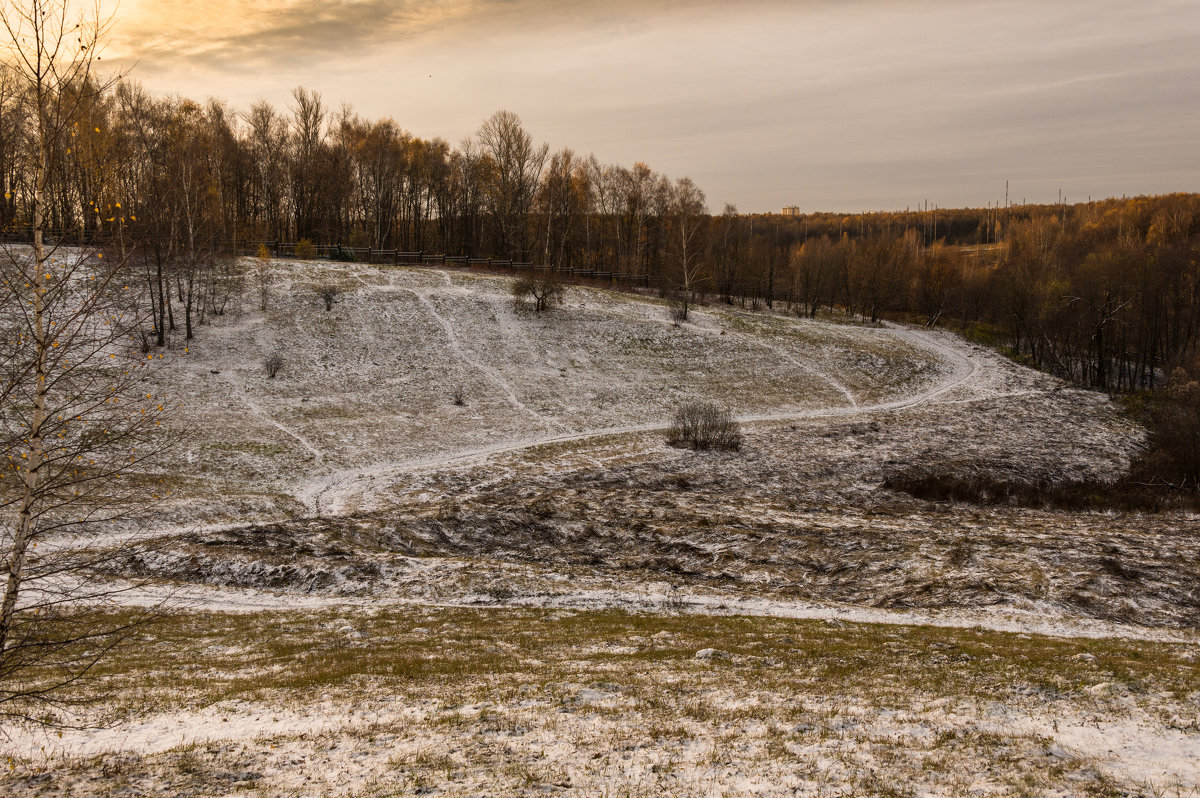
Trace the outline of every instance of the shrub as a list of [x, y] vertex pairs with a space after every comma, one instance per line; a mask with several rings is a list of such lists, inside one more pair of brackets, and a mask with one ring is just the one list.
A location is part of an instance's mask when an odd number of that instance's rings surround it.
[[743, 439], [739, 425], [729, 411], [708, 402], [691, 402], [680, 407], [675, 414], [667, 436], [670, 445], [703, 450], [711, 449], [733, 451], [740, 449]]
[[687, 320], [689, 310], [686, 302], [680, 299], [672, 299], [670, 303], [670, 316], [676, 327]]
[[536, 312], [539, 313], [562, 301], [563, 287], [555, 269], [548, 269], [530, 270], [515, 278], [512, 284], [512, 293], [515, 301], [520, 302], [532, 300]]
[[927, 501], [940, 502], [959, 502], [984, 506], [1001, 505], [1072, 510], [1107, 510], [1153, 512], [1167, 509], [1196, 507], [1195, 494], [1180, 493], [1164, 482], [1144, 482], [1136, 474], [1111, 482], [1092, 480], [1057, 480], [1034, 477], [1000, 464], [968, 460], [933, 460], [914, 464], [902, 464], [886, 469], [882, 483], [884, 487]]
[[274, 379], [279, 372], [283, 364], [283, 356], [278, 352], [272, 352], [264, 361], [264, 365], [268, 378]]
[[463, 406], [466, 404], [465, 399], [465, 389], [463, 384], [457, 385], [452, 394], [453, 403], [457, 406]]
[[1143, 470], [1180, 489], [1195, 491], [1200, 490], [1200, 360], [1191, 369], [1177, 368], [1172, 371], [1166, 390], [1156, 399], [1150, 421], [1151, 450], [1143, 460]]
[[301, 259], [312, 259], [316, 257], [316, 251], [315, 247], [309, 239], [305, 238], [301, 238], [295, 246], [294, 253], [296, 258]]

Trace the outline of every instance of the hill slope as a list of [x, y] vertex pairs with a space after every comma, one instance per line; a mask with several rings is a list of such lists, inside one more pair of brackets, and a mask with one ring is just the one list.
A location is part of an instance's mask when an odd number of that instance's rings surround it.
[[[538, 315], [514, 305], [506, 279], [441, 271], [293, 263], [278, 267], [280, 279], [266, 315], [250, 310], [213, 319], [168, 376], [168, 390], [185, 399], [183, 422], [194, 434], [185, 451], [192, 489], [222, 497], [255, 495], [264, 514], [312, 514], [342, 509], [325, 490], [346, 475], [414, 463], [431, 464], [460, 453], [665, 424], [676, 404], [695, 399], [715, 400], [742, 416], [781, 417], [873, 407], [925, 395], [959, 376], [945, 349], [908, 333], [713, 309], [697, 311], [690, 322], [676, 327], [662, 304], [613, 292], [571, 288], [563, 307]], [[285, 362], [277, 379], [267, 379], [262, 361], [277, 350]], [[340, 290], [332, 311], [326, 311], [317, 290], [333, 284]], [[451, 398], [460, 387], [466, 404], [457, 407]]]

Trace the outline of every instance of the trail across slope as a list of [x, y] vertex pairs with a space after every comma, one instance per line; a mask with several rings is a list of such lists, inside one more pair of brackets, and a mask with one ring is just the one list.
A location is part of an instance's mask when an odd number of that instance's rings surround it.
[[298, 442], [309, 453], [316, 463], [323, 462], [323, 453], [304, 436], [292, 428], [282, 423], [271, 414], [264, 410], [252, 400], [244, 385], [238, 378], [227, 373], [220, 374], [231, 386], [238, 397], [249, 410], [272, 426]]
[[456, 357], [482, 374], [502, 391], [508, 400], [517, 409], [544, 425], [562, 429], [562, 425], [551, 419], [547, 419], [521, 401], [511, 386], [496, 369], [489, 367], [467, 353], [461, 344], [452, 324], [441, 314], [427, 295], [414, 289], [403, 289], [414, 295], [431, 316], [444, 330], [449, 346]]
[[[669, 426], [664, 420], [649, 423], [602, 428], [567, 434], [536, 436], [422, 458], [376, 463], [331, 474], [308, 483], [297, 494], [313, 515], [338, 515], [344, 513], [355, 497], [361, 497], [405, 474], [461, 465], [495, 456], [551, 444], [576, 442], [616, 435], [627, 435], [662, 430]], [[961, 351], [967, 344], [952, 346], [939, 336], [928, 332], [900, 326], [890, 326], [880, 333], [891, 335], [934, 354], [950, 367], [950, 373], [939, 382], [909, 396], [873, 404], [743, 415], [737, 418], [742, 423], [770, 422], [861, 415], [899, 410], [932, 401], [954, 389], [964, 386], [977, 374], [978, 368], [971, 358]]]

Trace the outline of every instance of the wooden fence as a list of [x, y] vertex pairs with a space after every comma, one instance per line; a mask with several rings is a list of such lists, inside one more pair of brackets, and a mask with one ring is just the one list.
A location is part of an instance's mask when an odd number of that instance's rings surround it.
[[[623, 272], [565, 267], [519, 262], [509, 259], [485, 258], [455, 255], [331, 245], [312, 245], [314, 256], [319, 259], [363, 263], [455, 267], [503, 272], [508, 271], [540, 271], [553, 270], [568, 281], [589, 282], [645, 286], [649, 285], [649, 275], [633, 275]], [[80, 236], [77, 230], [46, 230], [43, 235], [46, 242], [66, 246], [105, 246], [114, 243], [110, 238], [97, 235]], [[228, 252], [244, 255], [255, 255], [262, 246], [276, 256], [296, 256], [297, 242], [237, 241], [228, 247]], [[27, 229], [0, 231], [0, 241], [16, 243], [31, 243], [32, 237]]]
[[[515, 261], [511, 259], [482, 258], [459, 255], [438, 254], [421, 251], [404, 251], [330, 245], [312, 245], [314, 256], [319, 259], [365, 263], [468, 268], [501, 272], [506, 271], [554, 271], [566, 280], [610, 283], [615, 284], [649, 286], [649, 275], [632, 275], [622, 272], [554, 266]], [[255, 255], [263, 246], [275, 256], [286, 257], [296, 255], [297, 242], [237, 242], [232, 249], [243, 255]]]

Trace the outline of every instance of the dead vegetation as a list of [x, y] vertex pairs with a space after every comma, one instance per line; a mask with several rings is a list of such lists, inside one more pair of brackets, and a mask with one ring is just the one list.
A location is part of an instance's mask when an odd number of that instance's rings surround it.
[[[981, 368], [943, 362], [887, 331], [848, 329], [861, 350], [819, 325], [700, 309], [678, 330], [638, 304], [579, 291], [580, 306], [550, 322], [513, 314], [511, 297], [490, 279], [486, 302], [442, 275], [394, 270], [386, 289], [347, 288], [340, 313], [326, 315], [313, 301], [312, 287], [272, 300], [287, 323], [289, 342], [288, 378], [234, 440], [213, 441], [197, 454], [226, 480], [195, 471], [236, 522], [200, 527], [186, 504], [146, 551], [110, 558], [96, 575], [157, 579], [198, 601], [104, 675], [133, 731], [115, 752], [98, 737], [59, 760], [21, 756], [0, 789], [23, 793], [248, 791], [269, 794], [566, 794], [689, 795], [885, 793], [902, 784], [930, 794], [1156, 794], [1171, 778], [1130, 771], [1121, 740], [1192, 744], [1196, 729], [1194, 644], [1073, 640], [962, 629], [793, 621], [763, 616], [801, 606], [848, 618], [861, 607], [934, 616], [952, 625], [1041, 622], [1068, 635], [1115, 629], [1149, 639], [1192, 640], [1200, 626], [1200, 540], [1187, 513], [1066, 512], [1043, 497], [1074, 485], [1103, 485], [1121, 477], [1143, 440], [1106, 400], [972, 351]], [[576, 424], [619, 426], [664, 416], [691, 397], [735, 402], [753, 379], [758, 400], [789, 401], [789, 419], [744, 423], [736, 456], [668, 445], [660, 428], [572, 437]], [[979, 463], [977, 483], [930, 502], [888, 486], [894, 474], [960, 474]], [[296, 452], [303, 444], [320, 453], [330, 474], [317, 517], [295, 498]], [[308, 327], [336, 331], [379, 313], [413, 340], [402, 349], [393, 338], [310, 335]], [[191, 374], [198, 392], [229, 389], [211, 354]], [[213, 612], [223, 601], [296, 610], [231, 616]], [[205, 428], [229, 435], [229, 417], [213, 411]], [[494, 442], [498, 448], [466, 457], [438, 457]], [[546, 436], [540, 445], [505, 445], [519, 434]], [[312, 393], [332, 384], [347, 393], [316, 400]], [[445, 369], [446, 340], [462, 357]]]
[[1199, 506], [1193, 493], [1175, 490], [1163, 482], [1140, 481], [1135, 477], [1123, 478], [1112, 482], [1082, 481], [1055, 482], [1030, 479], [1027, 475], [987, 462], [947, 460], [912, 464], [887, 470], [882, 483], [885, 487], [925, 500], [937, 502], [949, 501], [980, 505], [1000, 505], [1067, 510], [1115, 510], [1123, 512], [1159, 512], [1170, 509], [1195, 509]]
[[[1065, 640], [978, 631], [860, 625], [779, 619], [670, 617], [622, 612], [399, 608], [378, 611], [242, 614], [185, 613], [164, 619], [96, 676], [109, 692], [124, 696], [122, 731], [146, 742], [137, 750], [113, 751], [89, 732], [71, 733], [57, 742], [80, 752], [50, 760], [17, 755], [0, 782], [9, 795], [214, 793], [391, 795], [395, 793], [596, 795], [617, 784], [630, 796], [756, 792], [761, 795], [860, 793], [885, 796], [897, 784], [935, 795], [1039, 793], [1152, 796], [1188, 777], [1167, 751], [1141, 771], [1125, 760], [1130, 718], [1165, 746], [1197, 729], [1199, 665], [1190, 647], [1095, 640]], [[186, 683], [170, 684], [156, 677], [167, 669], [188, 673]], [[163, 728], [142, 723], [162, 712]]]
[[[619, 605], [651, 583], [664, 580], [691, 592], [920, 611], [1022, 613], [1037, 617], [1194, 629], [1200, 613], [1200, 540], [1188, 515], [1066, 511], [1042, 500], [1031, 510], [1011, 497], [1043, 497], [1081, 485], [1104, 485], [1119, 479], [1140, 449], [1142, 437], [1104, 399], [994, 359], [987, 375], [931, 403], [892, 411], [749, 426], [736, 459], [666, 445], [661, 433], [627, 434], [520, 449], [508, 454], [398, 474], [394, 479], [369, 482], [371, 508], [337, 517], [285, 520], [177, 536], [161, 548], [172, 555], [113, 563], [113, 571], [201, 584], [341, 596], [390, 596], [442, 601], [496, 600], [495, 580], [509, 580], [505, 602], [572, 602], [576, 590], [612, 591], [605, 601]], [[939, 463], [986, 463], [988, 469], [971, 491], [996, 490], [996, 501], [980, 502], [978, 492], [944, 495], [930, 502], [887, 487], [891, 478]]]
[[531, 303], [535, 312], [539, 314], [561, 303], [564, 295], [565, 288], [556, 270], [552, 268], [540, 268], [527, 270], [512, 280], [511, 291], [514, 299], [518, 304]]
[[743, 438], [738, 424], [728, 409], [721, 408], [710, 402], [689, 402], [679, 407], [675, 412], [667, 432], [667, 440], [670, 445], [702, 450], [736, 451], [741, 448]]
[[335, 285], [325, 285], [318, 288], [318, 293], [323, 303], [324, 307], [327, 312], [332, 310], [335, 303], [338, 299], [340, 291]]
[[266, 374], [269, 379], [273, 379], [277, 376], [281, 369], [284, 361], [281, 353], [276, 351], [268, 355], [264, 362], [264, 366]]

